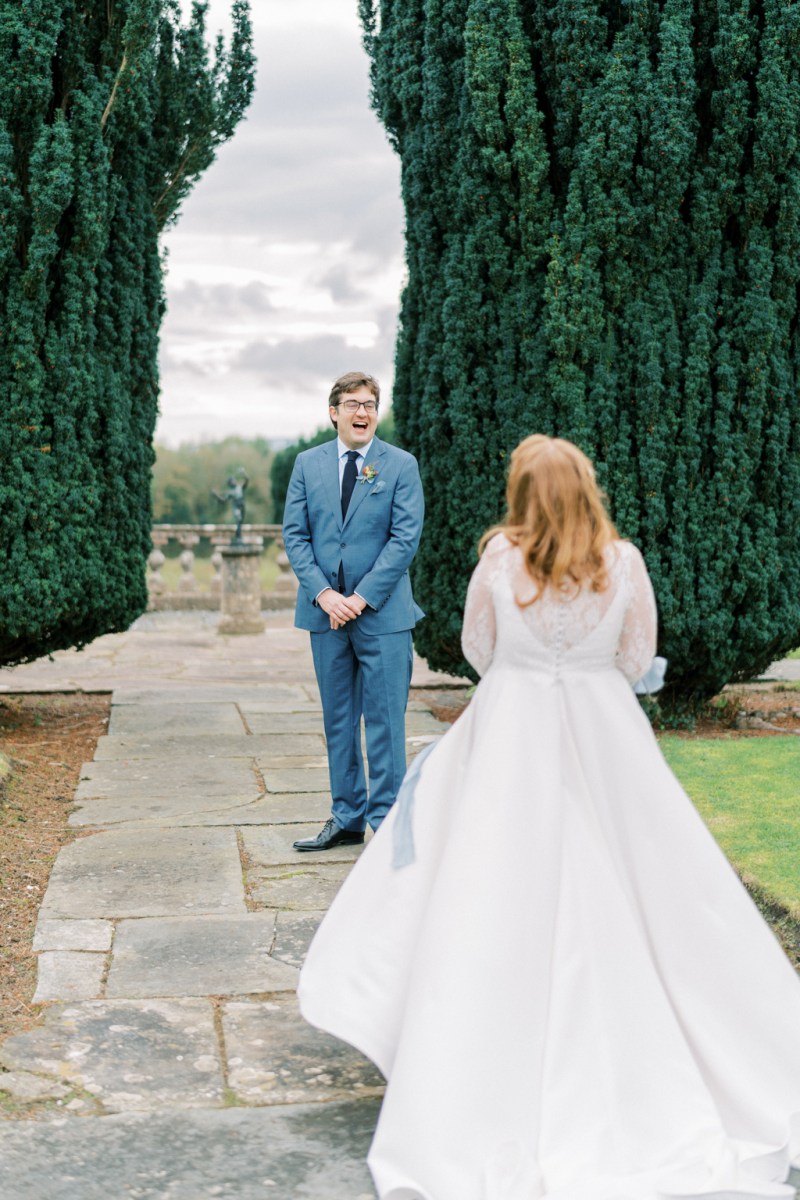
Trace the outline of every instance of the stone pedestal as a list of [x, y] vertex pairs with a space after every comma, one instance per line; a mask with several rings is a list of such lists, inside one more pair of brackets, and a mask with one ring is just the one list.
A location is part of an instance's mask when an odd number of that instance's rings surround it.
[[264, 541], [259, 538], [257, 542], [240, 544], [233, 543], [221, 548], [222, 565], [221, 615], [217, 630], [221, 634], [253, 634], [263, 632], [265, 625], [261, 615], [261, 593], [259, 567]]

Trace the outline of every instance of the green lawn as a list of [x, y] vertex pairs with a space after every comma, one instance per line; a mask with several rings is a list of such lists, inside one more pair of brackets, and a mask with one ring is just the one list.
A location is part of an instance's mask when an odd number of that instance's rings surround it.
[[691, 739], [666, 734], [659, 739], [663, 753], [731, 862], [738, 870], [791, 910], [794, 917], [800, 918], [800, 736], [749, 738]]
[[794, 659], [800, 658], [800, 647], [790, 652], [788, 656], [789, 658]]

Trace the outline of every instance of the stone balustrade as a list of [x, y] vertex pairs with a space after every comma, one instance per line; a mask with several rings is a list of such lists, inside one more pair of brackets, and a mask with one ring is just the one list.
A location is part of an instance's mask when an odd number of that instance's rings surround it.
[[[216, 524], [159, 524], [153, 526], [151, 536], [153, 548], [148, 558], [149, 610], [219, 609], [222, 588], [222, 548], [232, 543], [235, 525]], [[265, 559], [274, 563], [274, 569], [264, 573], [275, 581], [262, 586], [262, 609], [277, 609], [293, 607], [297, 589], [297, 582], [285, 552], [281, 526], [277, 524], [245, 524], [242, 528], [242, 540], [246, 543], [263, 543]], [[178, 557], [180, 573], [176, 586], [170, 587], [163, 573], [167, 558], [164, 550], [182, 548]], [[200, 563], [210, 557], [211, 575], [206, 567], [201, 580]], [[202, 557], [195, 552], [201, 547], [207, 551]]]

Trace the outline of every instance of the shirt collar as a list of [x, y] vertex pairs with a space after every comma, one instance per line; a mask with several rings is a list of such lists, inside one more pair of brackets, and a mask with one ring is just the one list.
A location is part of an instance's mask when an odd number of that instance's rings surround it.
[[[348, 453], [349, 449], [337, 434], [338, 454], [338, 458], [340, 459]], [[374, 438], [357, 452], [360, 458], [366, 458], [370, 450], [374, 440]]]

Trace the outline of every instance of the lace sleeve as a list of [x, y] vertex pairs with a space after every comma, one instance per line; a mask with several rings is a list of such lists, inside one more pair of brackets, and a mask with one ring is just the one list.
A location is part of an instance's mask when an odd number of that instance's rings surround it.
[[657, 614], [655, 597], [645, 563], [639, 550], [630, 543], [621, 543], [624, 547], [628, 594], [628, 603], [616, 654], [616, 665], [631, 683], [640, 679], [650, 666], [656, 651], [657, 625]]
[[471, 577], [466, 599], [462, 632], [462, 649], [465, 657], [481, 677], [485, 675], [492, 662], [496, 638], [496, 619], [491, 584], [496, 570], [497, 558], [506, 539], [497, 536], [488, 544]]

